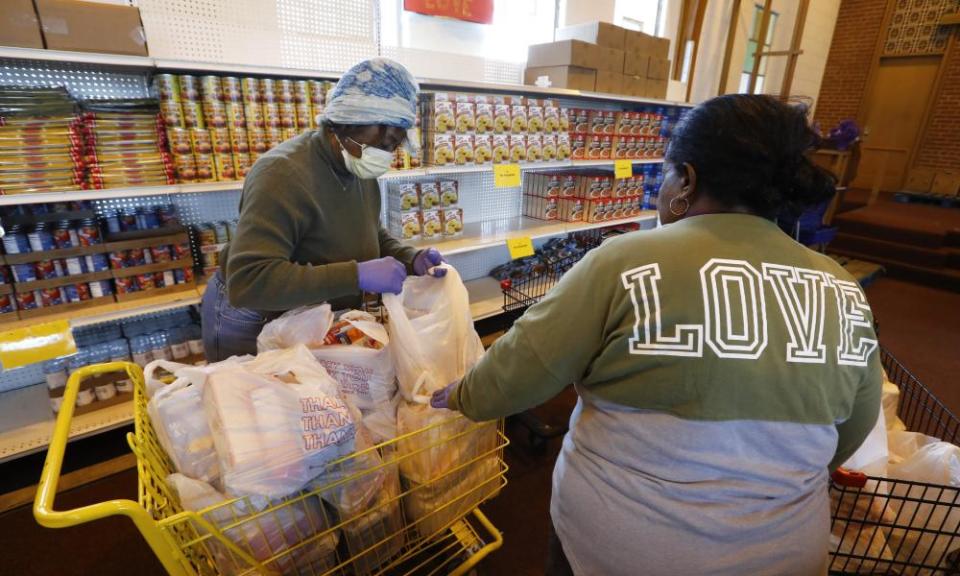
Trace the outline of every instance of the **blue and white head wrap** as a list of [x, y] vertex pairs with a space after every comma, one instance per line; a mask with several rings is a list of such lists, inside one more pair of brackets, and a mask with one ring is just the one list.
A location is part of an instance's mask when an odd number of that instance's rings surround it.
[[408, 70], [400, 64], [387, 58], [375, 58], [360, 62], [345, 73], [329, 94], [323, 115], [326, 120], [339, 124], [356, 125], [368, 125], [377, 124], [397, 127], [408, 130], [414, 126], [416, 115], [418, 84]]

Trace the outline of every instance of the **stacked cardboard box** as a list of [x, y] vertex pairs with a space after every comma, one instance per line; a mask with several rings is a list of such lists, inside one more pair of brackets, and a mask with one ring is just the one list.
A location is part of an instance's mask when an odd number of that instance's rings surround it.
[[665, 98], [669, 64], [669, 40], [650, 36], [603, 22], [595, 22], [557, 29], [557, 42], [529, 46], [525, 83], [534, 85], [539, 77], [547, 77], [553, 87], [602, 92], [654, 98]]

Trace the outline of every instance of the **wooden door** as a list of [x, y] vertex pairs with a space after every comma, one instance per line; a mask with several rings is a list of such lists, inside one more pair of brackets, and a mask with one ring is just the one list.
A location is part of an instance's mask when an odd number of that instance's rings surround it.
[[921, 125], [928, 100], [931, 96], [941, 56], [881, 58], [871, 89], [867, 94], [863, 130], [862, 154], [857, 175], [851, 186], [872, 189], [878, 182], [881, 190], [898, 191], [902, 189], [906, 176], [908, 159], [921, 131]]

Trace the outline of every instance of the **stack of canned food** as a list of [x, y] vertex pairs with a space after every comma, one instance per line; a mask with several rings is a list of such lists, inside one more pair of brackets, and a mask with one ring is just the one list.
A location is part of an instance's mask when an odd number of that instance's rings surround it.
[[244, 177], [257, 158], [271, 148], [299, 133], [316, 127], [316, 116], [321, 112], [328, 83], [312, 80], [270, 79], [161, 74], [155, 77], [155, 87], [161, 101], [161, 110], [178, 180], [184, 182], [239, 179]]
[[205, 273], [209, 273], [219, 266], [219, 259], [220, 247], [234, 237], [238, 220], [229, 221], [207, 222], [196, 227], [197, 238], [201, 247], [202, 261], [202, 266]]
[[147, 207], [127, 207], [109, 212], [105, 218], [108, 235], [127, 231], [159, 229], [177, 226], [180, 222], [176, 207], [172, 204]]
[[[88, 218], [80, 220], [64, 220], [54, 223], [41, 222], [31, 226], [14, 225], [7, 229], [3, 239], [3, 246], [6, 254], [19, 254], [38, 253], [60, 249], [96, 246], [104, 243], [100, 228], [95, 219]], [[24, 283], [79, 275], [110, 270], [106, 254], [90, 254], [90, 255], [51, 259], [43, 259], [31, 262], [10, 265], [14, 283]], [[98, 298], [113, 294], [113, 289], [108, 279], [92, 282], [85, 282], [38, 290], [16, 291], [15, 300], [17, 309], [26, 310]], [[12, 312], [10, 298], [0, 298], [0, 312]]]
[[[147, 248], [137, 248], [110, 252], [109, 256], [110, 266], [113, 270], [119, 270], [182, 260], [189, 260], [191, 256], [189, 243], [185, 241], [177, 244], [152, 246]], [[194, 278], [192, 266], [192, 260], [186, 267], [154, 272], [139, 273], [126, 276], [116, 276], [115, 281], [117, 294], [124, 294], [166, 287], [193, 282]]]

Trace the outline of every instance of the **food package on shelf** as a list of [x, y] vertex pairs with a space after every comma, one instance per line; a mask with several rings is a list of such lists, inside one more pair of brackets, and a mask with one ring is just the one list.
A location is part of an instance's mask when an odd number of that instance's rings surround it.
[[582, 160], [587, 159], [587, 140], [589, 136], [585, 134], [578, 133], [570, 135], [571, 159], [576, 160]]
[[466, 94], [457, 94], [455, 98], [454, 108], [455, 124], [455, 129], [458, 134], [466, 134], [474, 132], [476, 125], [476, 107], [472, 95]]
[[402, 183], [391, 183], [388, 193], [388, 210], [392, 213], [416, 212], [421, 208], [420, 191], [418, 184], [414, 182], [406, 182]]
[[533, 134], [544, 131], [545, 123], [544, 106], [540, 100], [532, 99], [527, 99], [527, 132]]
[[421, 211], [421, 235], [423, 240], [432, 240], [441, 236], [443, 232], [441, 213], [440, 209], [432, 209]]
[[538, 162], [542, 160], [542, 135], [538, 133], [531, 133], [526, 136], [526, 162]]
[[568, 222], [579, 222], [584, 220], [585, 213], [584, 206], [584, 200], [576, 198], [563, 198], [559, 200], [559, 219]]
[[474, 95], [475, 111], [475, 131], [478, 135], [493, 133], [495, 129], [494, 122], [494, 108], [495, 104], [493, 96], [483, 95]]
[[461, 237], [464, 230], [464, 223], [463, 210], [459, 208], [444, 208], [440, 212], [443, 230], [443, 234], [446, 238]]
[[525, 194], [523, 197], [524, 204], [523, 209], [524, 216], [531, 218], [550, 221], [558, 219], [559, 215], [558, 211], [559, 205], [557, 197], [544, 197]]
[[419, 189], [420, 207], [424, 210], [428, 210], [437, 209], [441, 204], [440, 182], [435, 181], [431, 182], [420, 182], [418, 185]]
[[428, 141], [429, 146], [428, 149], [430, 163], [440, 166], [449, 164], [455, 160], [454, 149], [455, 141], [453, 133], [435, 133]]
[[458, 181], [451, 179], [439, 181], [440, 203], [441, 207], [446, 208], [452, 208], [458, 206], [459, 202], [459, 198]]
[[493, 130], [495, 134], [507, 134], [511, 132], [512, 123], [511, 118], [511, 114], [512, 108], [509, 97], [500, 97], [494, 99], [493, 110], [494, 114], [493, 121]]
[[474, 138], [473, 134], [461, 134], [459, 133], [454, 136], [454, 157], [456, 165], [474, 164]]
[[527, 160], [527, 153], [526, 136], [522, 134], [510, 134], [510, 162], [516, 163], [519, 162], [523, 162]]
[[474, 137], [474, 155], [475, 163], [479, 165], [483, 165], [491, 163], [493, 159], [493, 134], [476, 134]]
[[331, 461], [353, 451], [355, 424], [345, 403], [340, 398], [337, 384], [305, 346], [299, 345], [294, 348], [265, 352], [249, 362], [217, 370], [208, 375], [203, 392], [204, 406], [216, 446], [223, 485], [228, 493], [239, 495], [257, 495], [269, 498], [283, 497], [301, 489]]
[[543, 161], [547, 162], [556, 161], [558, 152], [557, 145], [557, 134], [542, 134], [541, 154]]
[[510, 110], [511, 118], [511, 132], [514, 134], [525, 134], [528, 130], [528, 124], [527, 107], [524, 103], [522, 98], [518, 97], [513, 97]]
[[[336, 550], [339, 540], [339, 534], [332, 530], [320, 499], [314, 496], [286, 501], [270, 501], [260, 498], [247, 498], [230, 503], [230, 499], [208, 483], [176, 473], [168, 476], [166, 482], [183, 509], [198, 512], [219, 531], [221, 536], [276, 573], [322, 573], [338, 565]], [[250, 566], [230, 550], [226, 544], [216, 539], [209, 539], [204, 547], [222, 575], [248, 574]], [[276, 505], [276, 510], [263, 514], [263, 510]], [[272, 557], [280, 555], [275, 560], [268, 562]]]
[[492, 137], [492, 160], [494, 164], [505, 163], [510, 162], [510, 135], [504, 133], [500, 134], [494, 134]]

